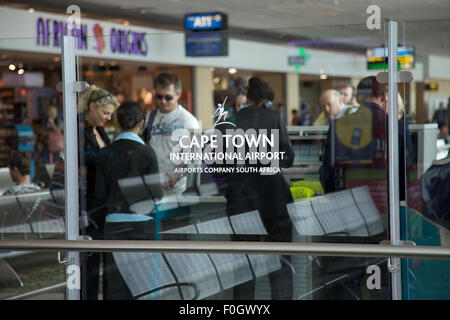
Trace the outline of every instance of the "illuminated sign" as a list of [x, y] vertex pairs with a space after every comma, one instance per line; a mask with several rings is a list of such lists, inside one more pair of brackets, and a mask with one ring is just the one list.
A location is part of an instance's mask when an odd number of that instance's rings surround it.
[[[111, 53], [116, 54], [122, 54], [146, 56], [148, 51], [148, 46], [146, 41], [145, 32], [138, 32], [129, 30], [125, 30], [112, 27], [109, 32], [109, 48]], [[36, 21], [36, 45], [44, 47], [61, 47], [61, 40], [63, 36], [68, 34], [68, 24], [64, 21], [52, 19], [46, 19], [39, 17]], [[90, 30], [86, 24], [81, 24], [80, 29], [71, 29], [71, 34], [77, 39], [76, 43], [77, 49], [86, 50], [94, 49], [99, 54], [106, 54], [105, 50], [108, 46], [103, 33], [103, 29], [100, 23], [95, 23]], [[90, 36], [93, 41], [91, 46], [88, 46], [88, 39]], [[92, 31], [92, 35], [87, 33]]]
[[191, 14], [185, 15], [184, 20], [184, 29], [188, 31], [214, 31], [227, 29], [227, 15], [220, 13], [203, 13], [199, 14]]
[[111, 52], [116, 53], [116, 52], [123, 53], [146, 56], [147, 52], [147, 45], [145, 39], [145, 33], [134, 32], [125, 30], [121, 30], [112, 28], [110, 34], [110, 46]]
[[[67, 22], [49, 19], [44, 19], [41, 17], [37, 19], [36, 26], [36, 44], [39, 46], [46, 46], [61, 47], [61, 42], [62, 36], [67, 35], [68, 31]], [[79, 29], [72, 29], [71, 34], [77, 38], [76, 44], [78, 49], [87, 50], [87, 26], [84, 24], [82, 24]]]
[[226, 35], [222, 34], [218, 32], [204, 32], [200, 33], [189, 33], [185, 35], [186, 56], [194, 57], [215, 56], [225, 56], [228, 54], [227, 41]]
[[[388, 47], [375, 47], [377, 48], [368, 49], [366, 53], [367, 57], [367, 69], [371, 70], [374, 69], [388, 69]], [[410, 46], [399, 46], [397, 50], [398, 65], [398, 69], [409, 69], [414, 67], [415, 59], [415, 54], [414, 47]]]
[[288, 59], [288, 64], [291, 65], [304, 65], [306, 60], [307, 59], [303, 56], [289, 56]]
[[203, 13], [201, 14], [186, 14], [184, 20], [184, 27], [187, 32], [185, 34], [185, 48], [186, 56], [191, 57], [224, 56], [228, 56], [228, 36], [227, 32], [219, 32], [227, 29], [227, 15], [220, 13]]
[[438, 83], [430, 82], [432, 83], [426, 83], [424, 87], [425, 90], [428, 91], [437, 91], [439, 90], [439, 86]]

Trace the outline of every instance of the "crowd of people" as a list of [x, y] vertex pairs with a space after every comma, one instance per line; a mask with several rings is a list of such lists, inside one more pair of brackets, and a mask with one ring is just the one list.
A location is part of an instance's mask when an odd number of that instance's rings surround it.
[[[172, 73], [161, 73], [154, 79], [152, 97], [156, 102], [156, 109], [150, 110], [148, 102], [143, 106], [137, 102], [118, 98], [109, 92], [94, 85], [83, 93], [79, 105], [80, 160], [84, 168], [79, 174], [85, 178], [86, 184], [80, 186], [81, 207], [87, 214], [87, 223], [82, 225], [81, 233], [96, 239], [155, 239], [155, 227], [150, 208], [145, 213], [133, 209], [123, 181], [140, 178], [145, 191], [143, 198], [152, 199], [153, 203], [166, 196], [181, 195], [187, 188], [187, 176], [176, 171], [186, 164], [176, 164], [169, 158], [178, 142], [173, 136], [174, 131], [200, 129], [199, 121], [180, 104], [182, 84], [178, 76]], [[322, 167], [319, 172], [321, 184], [326, 193], [342, 190], [341, 175], [336, 172], [342, 163], [368, 160], [386, 167], [388, 98], [386, 86], [378, 82], [375, 77], [367, 77], [360, 81], [355, 91], [352, 86], [346, 85], [337, 90], [331, 89], [324, 91], [320, 97], [323, 112], [313, 121], [306, 108], [293, 111], [292, 124], [311, 125], [329, 125]], [[279, 172], [273, 175], [263, 175], [259, 173], [241, 174], [235, 173], [225, 174], [226, 182], [225, 194], [227, 215], [231, 216], [241, 213], [257, 210], [271, 240], [291, 241], [292, 225], [286, 206], [294, 200], [283, 173]], [[232, 125], [235, 130], [261, 129], [279, 132], [279, 149], [286, 154], [278, 166], [285, 168], [292, 166], [294, 157], [281, 105], [271, 106], [275, 96], [272, 85], [258, 77], [251, 77], [244, 89], [238, 91], [234, 99]], [[131, 294], [116, 265], [112, 254], [81, 253], [82, 275], [82, 299], [93, 300], [98, 298], [100, 269], [103, 264], [103, 299], [132, 299]], [[17, 185], [4, 194], [38, 191], [40, 187], [30, 182], [30, 156], [23, 152], [15, 152], [11, 157], [9, 164], [11, 177]], [[399, 154], [401, 159], [406, 158], [408, 162], [400, 164], [401, 199], [404, 199], [406, 164], [414, 162], [415, 151], [410, 134], [405, 122], [403, 102], [399, 94]], [[281, 270], [269, 275], [272, 299], [292, 299], [292, 274], [289, 266], [285, 265]], [[43, 127], [49, 142], [51, 135], [62, 134], [62, 125], [54, 107], [49, 107], [46, 113], [46, 120]], [[254, 299], [256, 282], [252, 281], [234, 288], [234, 299]], [[47, 142], [46, 159], [63, 162], [59, 150], [53, 148], [56, 143]], [[121, 131], [111, 142], [104, 129], [106, 122], [115, 121]], [[445, 115], [441, 112], [435, 116], [441, 128], [446, 126]], [[244, 165], [236, 162], [226, 165], [235, 167]], [[286, 256], [283, 261], [289, 263], [290, 257]], [[219, 130], [230, 129], [217, 126]], [[258, 162], [257, 167], [266, 165]], [[62, 172], [64, 166], [58, 166]], [[217, 178], [225, 178], [219, 174]]]

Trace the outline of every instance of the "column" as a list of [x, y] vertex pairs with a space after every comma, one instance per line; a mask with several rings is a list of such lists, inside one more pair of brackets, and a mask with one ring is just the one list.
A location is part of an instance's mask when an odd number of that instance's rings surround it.
[[299, 80], [299, 75], [296, 73], [285, 73], [285, 85], [286, 95], [285, 93], [286, 100], [287, 122], [288, 125], [291, 125], [292, 119], [292, 113], [291, 115], [292, 110], [296, 110], [300, 113], [299, 106], [300, 87]]
[[212, 116], [214, 112], [213, 83], [213, 73], [210, 69], [210, 67], [200, 67], [198, 66], [193, 68], [194, 108], [194, 114], [200, 123], [201, 122], [202, 129], [211, 128], [213, 124], [213, 120]]

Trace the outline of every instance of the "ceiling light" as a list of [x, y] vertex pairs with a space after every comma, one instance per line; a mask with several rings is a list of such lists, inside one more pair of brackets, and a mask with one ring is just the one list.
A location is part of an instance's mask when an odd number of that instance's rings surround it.
[[34, 13], [35, 11], [35, 9], [33, 8], [29, 8], [28, 11], [30, 14]]
[[320, 79], [324, 80], [327, 79], [327, 75], [323, 74], [321, 74], [320, 77]]
[[10, 64], [8, 68], [9, 68], [9, 70], [13, 71], [17, 68], [16, 67], [14, 64]]
[[235, 68], [229, 68], [228, 72], [231, 74], [233, 74], [237, 73], [237, 69]]
[[216, 84], [220, 83], [220, 78], [219, 77], [215, 77], [214, 79], [214, 83]]
[[123, 25], [127, 26], [131, 23], [129, 21], [125, 21], [124, 20]]
[[19, 69], [18, 72], [19, 75], [21, 75], [25, 72], [24, 69]]

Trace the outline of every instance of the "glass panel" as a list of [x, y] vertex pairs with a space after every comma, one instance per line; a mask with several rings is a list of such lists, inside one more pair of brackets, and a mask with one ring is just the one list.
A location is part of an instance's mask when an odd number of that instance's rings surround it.
[[[363, 79], [386, 69], [383, 47], [385, 30], [368, 30], [366, 25], [323, 27], [277, 30], [292, 39], [289, 43], [271, 45], [236, 39], [239, 35], [228, 31], [217, 38], [229, 43], [226, 56], [210, 57], [195, 57], [215, 48], [201, 47], [218, 37], [209, 32], [212, 39], [199, 39], [189, 33], [151, 32], [141, 37], [139, 32], [130, 33], [130, 42], [124, 42], [126, 31], [113, 28], [103, 30], [103, 38], [109, 42], [102, 52], [93, 52], [81, 46], [77, 52], [80, 63], [80, 78], [92, 86], [79, 98], [80, 166], [87, 168], [87, 190], [82, 196], [89, 218], [89, 226], [81, 231], [95, 239], [174, 239], [181, 234], [186, 239], [241, 241], [282, 241], [378, 243], [387, 238], [386, 119], [383, 111], [385, 86], [374, 82], [374, 77]], [[252, 272], [235, 272], [223, 283], [231, 283], [233, 278], [243, 281], [250, 275], [267, 275], [291, 259], [287, 257], [261, 255], [245, 260], [256, 265]], [[92, 273], [86, 278], [93, 288], [86, 290], [95, 297], [99, 289], [98, 270], [103, 258], [98, 254], [82, 255], [82, 269]], [[202, 255], [189, 255], [190, 262], [178, 262], [175, 254], [166, 254], [164, 262], [171, 260], [180, 270], [189, 269]], [[293, 273], [288, 271], [287, 276], [279, 277], [272, 286], [276, 298], [275, 286], [292, 287]], [[218, 255], [220, 269], [228, 270], [227, 256]], [[99, 37], [87, 37], [85, 42], [98, 45]], [[282, 298], [293, 299], [295, 291], [289, 290]], [[251, 61], [238, 52], [247, 52], [255, 58]], [[114, 263], [107, 256], [105, 272]], [[297, 111], [300, 120], [293, 123], [293, 110]], [[248, 100], [237, 108], [240, 97]], [[371, 97], [375, 85], [379, 96]], [[248, 139], [258, 141], [252, 146]], [[373, 106], [374, 100], [383, 106]], [[243, 89], [244, 96], [236, 97]], [[366, 56], [370, 48], [371, 60]], [[177, 75], [179, 82], [169, 74]]]
[[[61, 62], [59, 50], [50, 50], [37, 55], [27, 50], [36, 46], [36, 38], [22, 38], [18, 39], [0, 39], [0, 188], [0, 240], [38, 240], [65, 239], [64, 212], [64, 181], [58, 157], [64, 152], [62, 94], [57, 88], [61, 78]], [[64, 299], [65, 274], [64, 265], [58, 264], [55, 253], [39, 253], [31, 252], [0, 252], [1, 298], [37, 298]], [[34, 291], [46, 288], [41, 294]]]
[[58, 168], [57, 159], [64, 150], [62, 110], [62, 95], [57, 89], [57, 85], [61, 80], [60, 57], [55, 54], [41, 54], [39, 58], [20, 49], [35, 46], [35, 39], [0, 39], [2, 78], [0, 89], [0, 171], [1, 215], [1, 239], [21, 238], [26, 239], [61, 238], [65, 234], [63, 219], [64, 210], [63, 195], [59, 195], [59, 190], [64, 191], [64, 181], [52, 181], [52, 176], [57, 175]]
[[65, 272], [65, 268], [63, 264], [58, 263], [56, 252], [8, 251], [2, 251], [0, 254], [0, 299], [19, 300], [65, 300], [65, 289], [66, 283]]
[[[300, 300], [358, 300], [362, 299], [385, 300], [390, 298], [389, 277], [385, 258], [372, 258], [320, 257], [306, 256], [280, 256], [245, 254], [168, 253], [113, 252], [105, 254], [106, 267], [105, 276], [108, 284], [113, 283], [103, 295], [102, 299], [185, 300], [199, 299], [204, 300], [272, 300], [279, 299]], [[183, 239], [187, 236], [178, 234], [167, 239]], [[112, 258], [116, 264], [110, 264]]]
[[[442, 70], [447, 69], [450, 64], [448, 57], [448, 34], [442, 31], [447, 29], [450, 25], [450, 20], [408, 22], [402, 25], [399, 41], [414, 47], [415, 64], [426, 66], [422, 73], [414, 73], [414, 83], [399, 83], [399, 92], [405, 100], [405, 115], [411, 135], [412, 144], [415, 148], [416, 154], [405, 159], [408, 168], [407, 193], [406, 205], [402, 207], [402, 239], [412, 241], [418, 245], [424, 245], [448, 247], [450, 230], [449, 217], [450, 190], [449, 179], [449, 156], [448, 121], [449, 100], [448, 88], [450, 81], [448, 75], [442, 74]], [[450, 285], [450, 262], [446, 260], [434, 260], [407, 259], [403, 261], [403, 294], [405, 299], [449, 299]], [[412, 154], [408, 149], [407, 154]]]

